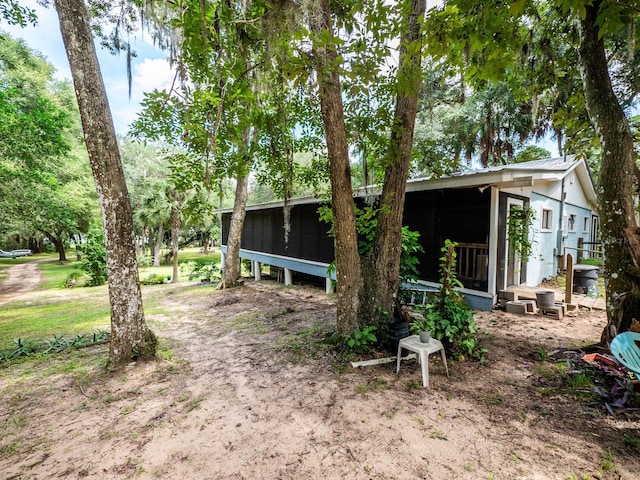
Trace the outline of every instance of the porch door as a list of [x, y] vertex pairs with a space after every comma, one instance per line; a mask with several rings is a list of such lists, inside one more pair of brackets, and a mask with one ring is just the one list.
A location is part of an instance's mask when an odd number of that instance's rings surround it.
[[[505, 287], [515, 286], [520, 284], [521, 263], [520, 259], [508, 238], [508, 229], [507, 227], [506, 243], [505, 248], [507, 264], [505, 270]], [[512, 198], [507, 198], [507, 203], [505, 225], [507, 225], [510, 212], [513, 206], [517, 206], [523, 208], [524, 204], [523, 200]]]

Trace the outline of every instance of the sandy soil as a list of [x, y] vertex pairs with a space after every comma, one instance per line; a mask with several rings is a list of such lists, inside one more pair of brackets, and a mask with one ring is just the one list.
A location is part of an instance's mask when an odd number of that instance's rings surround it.
[[7, 278], [0, 285], [0, 304], [5, 303], [15, 297], [33, 290], [41, 282], [42, 278], [36, 261], [32, 262], [15, 265], [7, 269]]
[[39, 364], [24, 362], [0, 370], [0, 477], [7, 479], [83, 478], [236, 479], [588, 479], [636, 479], [640, 470], [640, 449], [627, 440], [640, 437], [639, 413], [618, 411], [613, 417], [601, 406], [587, 406], [588, 398], [559, 389], [544, 375], [553, 363], [543, 363], [535, 351], [566, 347], [575, 348], [596, 341], [605, 322], [603, 313], [583, 311], [559, 321], [534, 315], [520, 316], [499, 312], [479, 313], [475, 316], [489, 352], [485, 364], [449, 361], [449, 379], [440, 361], [431, 356], [431, 388], [422, 389], [420, 370], [414, 360], [405, 360], [397, 377], [392, 364], [357, 369], [338, 365], [330, 353], [311, 344], [334, 320], [335, 302], [319, 289], [250, 282], [240, 289], [221, 291], [184, 284], [153, 287], [144, 293], [159, 298], [162, 314], [147, 314], [148, 321], [162, 339], [161, 359], [153, 363], [133, 366], [115, 374], [102, 373], [106, 347], [85, 349], [83, 362], [66, 354]]

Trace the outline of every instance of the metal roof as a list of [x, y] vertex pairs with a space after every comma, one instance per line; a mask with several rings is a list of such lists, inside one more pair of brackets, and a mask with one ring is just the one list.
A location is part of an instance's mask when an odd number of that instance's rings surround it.
[[[574, 170], [578, 178], [588, 200], [595, 205], [597, 201], [597, 197], [587, 165], [583, 159], [576, 160], [574, 156], [566, 156], [526, 162], [495, 166], [480, 169], [458, 172], [451, 175], [439, 178], [422, 178], [407, 180], [407, 192], [453, 188], [464, 188], [476, 186], [495, 186], [499, 188], [506, 188], [516, 186], [532, 186], [534, 182], [549, 181], [560, 181]], [[360, 188], [354, 191], [354, 197], [380, 194], [382, 188], [377, 185]], [[313, 196], [292, 198], [290, 202], [291, 206], [303, 204], [320, 203], [323, 199]], [[247, 210], [283, 207], [285, 202], [278, 200], [259, 204], [247, 206]], [[223, 213], [231, 212], [232, 208], [218, 210]]]

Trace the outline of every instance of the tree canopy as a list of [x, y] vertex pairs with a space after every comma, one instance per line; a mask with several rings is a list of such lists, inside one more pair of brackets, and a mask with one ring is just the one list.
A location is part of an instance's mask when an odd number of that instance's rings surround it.
[[80, 130], [77, 107], [70, 83], [54, 80], [54, 68], [39, 54], [30, 49], [21, 41], [15, 40], [6, 34], [0, 34], [0, 126], [0, 214], [3, 218], [1, 235], [5, 235], [5, 242], [26, 243], [37, 248], [36, 238], [48, 237], [55, 245], [61, 259], [65, 259], [64, 246], [71, 235], [86, 232], [96, 209], [96, 201]]

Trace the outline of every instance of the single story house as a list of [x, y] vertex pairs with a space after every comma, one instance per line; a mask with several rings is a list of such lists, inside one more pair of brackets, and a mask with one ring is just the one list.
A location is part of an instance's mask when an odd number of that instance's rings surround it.
[[[585, 161], [566, 157], [499, 166], [459, 173], [439, 179], [417, 179], [408, 181], [403, 222], [412, 230], [419, 232], [424, 253], [419, 255], [419, 288], [434, 289], [438, 287], [440, 249], [446, 238], [458, 243], [458, 277], [464, 285], [462, 291], [471, 307], [481, 310], [492, 310], [499, 291], [515, 285], [537, 285], [545, 279], [555, 276], [564, 263], [564, 252], [576, 255], [576, 248], [597, 240], [598, 222], [596, 211], [596, 193]], [[326, 268], [334, 259], [333, 238], [327, 234], [330, 226], [318, 219], [318, 210], [321, 200], [313, 197], [291, 199], [291, 218], [288, 239], [285, 243], [283, 202], [271, 202], [247, 207], [240, 256], [254, 262], [255, 268], [262, 264], [283, 268], [285, 283], [291, 283], [293, 272], [327, 278], [327, 289], [331, 283]], [[527, 263], [516, 256], [507, 239], [507, 218], [513, 206], [528, 207], [534, 211], [534, 221], [529, 233], [533, 252]], [[232, 210], [222, 210], [222, 240], [223, 262]], [[372, 192], [364, 189], [355, 193], [357, 202], [363, 202], [364, 197]], [[253, 268], [257, 279], [261, 269]]]

